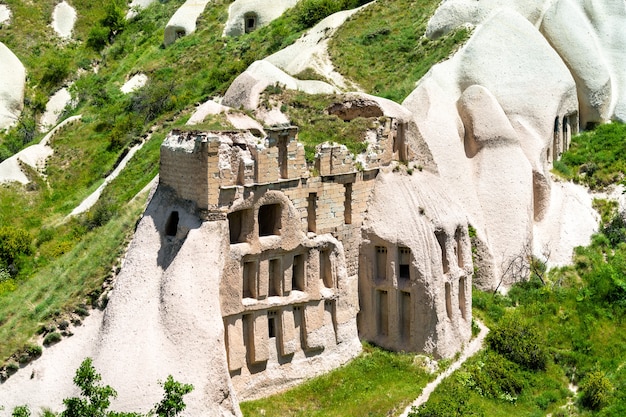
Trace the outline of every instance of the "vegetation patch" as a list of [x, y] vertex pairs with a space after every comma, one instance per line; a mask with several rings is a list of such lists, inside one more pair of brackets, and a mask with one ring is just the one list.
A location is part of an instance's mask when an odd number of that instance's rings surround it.
[[262, 416], [378, 416], [398, 415], [412, 401], [417, 397], [431, 377], [422, 367], [414, 363], [414, 356], [409, 354], [392, 353], [364, 343], [364, 349], [361, 355], [346, 365], [320, 377], [315, 378], [285, 393], [254, 401], [244, 402], [240, 406], [245, 417]]
[[332, 61], [340, 73], [356, 83], [368, 93], [388, 98], [401, 103], [415, 87], [415, 83], [435, 64], [447, 58], [462, 44], [469, 38], [469, 31], [465, 28], [436, 40], [429, 40], [423, 36], [428, 21], [441, 2], [429, 0], [378, 0], [350, 18], [337, 32], [330, 42], [330, 53]]
[[339, 96], [323, 94], [310, 95], [300, 91], [284, 90], [279, 86], [270, 86], [264, 93], [262, 100], [262, 105], [271, 106], [280, 105], [282, 110], [286, 113], [292, 123], [299, 128], [298, 138], [305, 146], [306, 159], [310, 163], [314, 162], [316, 145], [326, 142], [344, 144], [353, 154], [358, 155], [367, 149], [365, 138], [367, 130], [374, 127], [376, 122], [374, 118], [356, 118], [346, 123], [336, 115], [329, 115], [326, 108], [340, 100]]
[[[176, 417], [187, 407], [182, 398], [193, 390], [193, 385], [176, 382], [170, 374], [165, 382], [160, 382], [165, 391], [162, 400], [156, 404], [148, 414], [142, 414], [134, 412], [117, 412], [109, 410], [111, 400], [117, 397], [117, 391], [110, 386], [101, 384], [101, 376], [93, 366], [91, 358], [86, 358], [76, 372], [73, 382], [80, 391], [80, 396], [63, 399], [64, 409], [59, 415], [48, 410], [44, 411], [44, 417], [68, 417], [72, 416], [89, 417], [147, 417], [151, 416], [166, 417]], [[15, 417], [28, 417], [32, 415], [28, 406], [17, 406], [11, 414]]]
[[592, 189], [602, 189], [609, 185], [620, 182], [624, 184], [624, 174], [626, 170], [626, 160], [623, 156], [623, 152], [626, 147], [626, 125], [618, 122], [613, 122], [599, 125], [593, 130], [583, 132], [573, 137], [569, 150], [562, 155], [561, 159], [554, 164], [555, 171], [567, 179], [586, 185]]

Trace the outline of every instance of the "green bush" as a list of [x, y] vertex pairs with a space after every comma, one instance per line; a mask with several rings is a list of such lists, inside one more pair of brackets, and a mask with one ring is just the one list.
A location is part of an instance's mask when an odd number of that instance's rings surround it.
[[618, 213], [611, 219], [612, 220], [603, 226], [602, 232], [608, 239], [612, 247], [616, 247], [620, 243], [626, 242], [626, 223], [623, 217]]
[[580, 387], [581, 391], [580, 401], [583, 406], [593, 410], [598, 410], [605, 406], [607, 403], [613, 390], [613, 387], [611, 383], [601, 371], [593, 371], [583, 381]]
[[411, 411], [408, 415], [410, 417], [448, 417], [485, 416], [481, 409], [470, 405], [470, 390], [462, 385], [456, 384], [450, 380], [446, 380], [438, 387], [447, 394], [430, 400], [418, 408], [413, 407]]
[[40, 64], [45, 69], [41, 77], [41, 86], [47, 90], [51, 90], [58, 86], [69, 76], [71, 59], [68, 55], [60, 53], [56, 53], [51, 55]]
[[[82, 396], [64, 399], [63, 402], [66, 408], [59, 417], [81, 417], [85, 416], [94, 417], [143, 417], [138, 413], [119, 413], [108, 410], [112, 398], [116, 398], [117, 392], [108, 385], [100, 386], [101, 376], [93, 367], [91, 358], [86, 358], [81, 364], [74, 377], [74, 383], [80, 390]], [[182, 397], [193, 390], [193, 386], [175, 381], [170, 374], [163, 385], [165, 392], [164, 397], [160, 403], [156, 404], [153, 410], [148, 415], [156, 415], [160, 417], [176, 417], [186, 406]]]
[[514, 315], [512, 315], [507, 318], [503, 319], [501, 323], [487, 335], [486, 341], [489, 347], [501, 354], [510, 360], [522, 366], [532, 370], [543, 370], [546, 368], [548, 356], [544, 349], [545, 343], [536, 328], [528, 322]]
[[12, 417], [30, 417], [31, 415], [30, 409], [26, 406], [25, 405], [23, 406], [19, 406], [14, 409], [12, 413]]
[[41, 346], [37, 345], [26, 345], [22, 350], [17, 361], [21, 364], [26, 364], [37, 358], [41, 356], [43, 350]]
[[49, 346], [58, 342], [62, 339], [61, 333], [55, 332], [54, 332], [47, 334], [43, 341], [44, 346]]
[[31, 238], [28, 232], [23, 229], [11, 226], [0, 227], [0, 267], [11, 268], [16, 268], [15, 264], [20, 256], [32, 253], [31, 242]]
[[164, 383], [161, 384], [165, 392], [164, 398], [155, 407], [155, 412], [158, 417], [165, 417], [176, 416], [186, 408], [186, 405], [183, 400], [183, 396], [189, 393], [193, 390], [193, 386], [189, 384], [185, 384], [175, 381], [171, 375], [169, 375]]
[[372, 0], [301, 0], [296, 7], [296, 20], [302, 28], [308, 28], [313, 26], [326, 17], [342, 10], [355, 8], [371, 1]]
[[87, 46], [98, 52], [102, 51], [108, 43], [109, 37], [109, 30], [101, 25], [93, 26], [88, 35], [87, 42]]

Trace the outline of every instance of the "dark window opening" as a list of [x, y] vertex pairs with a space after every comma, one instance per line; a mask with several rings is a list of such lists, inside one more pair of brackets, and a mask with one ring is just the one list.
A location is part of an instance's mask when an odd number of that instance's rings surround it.
[[325, 287], [329, 288], [333, 288], [334, 286], [333, 278], [332, 273], [332, 267], [330, 259], [330, 251], [327, 249], [320, 251], [320, 267], [319, 265], [322, 281]]
[[243, 297], [256, 298], [257, 296], [257, 262], [245, 262], [243, 266]]
[[245, 32], [245, 33], [249, 33], [255, 30], [256, 29], [257, 21], [257, 17], [254, 13], [249, 13], [244, 16]]
[[304, 255], [295, 255], [293, 259], [292, 272], [292, 290], [305, 291], [305, 262]]
[[245, 226], [246, 218], [250, 213], [250, 210], [241, 210], [232, 212], [227, 215], [229, 225], [229, 229], [230, 243], [232, 244], [245, 242], [247, 235]]
[[449, 272], [449, 266], [448, 259], [446, 251], [446, 244], [447, 238], [444, 231], [438, 231], [434, 233], [436, 233], [436, 237], [441, 250], [442, 264], [443, 273], [445, 274]]
[[278, 332], [277, 331], [277, 312], [275, 311], [269, 311], [268, 314], [268, 334], [269, 338], [273, 338], [277, 336]]
[[344, 224], [352, 224], [352, 183], [345, 183], [344, 202]]
[[445, 283], [445, 291], [446, 311], [447, 315], [449, 319], [452, 319], [452, 315], [451, 294], [451, 287], [449, 283]]
[[398, 271], [398, 275], [399, 279], [404, 280], [410, 280], [410, 262], [411, 252], [409, 248], [405, 247], [398, 247], [398, 254], [399, 260], [398, 264], [399, 266]]
[[465, 286], [466, 286], [464, 277], [461, 277], [459, 281], [459, 291], [458, 295], [459, 307], [463, 319], [466, 319], [467, 312], [466, 307], [466, 301]]
[[308, 197], [307, 217], [308, 221], [308, 231], [316, 233], [316, 216], [317, 194], [315, 193], [310, 193]]
[[269, 205], [265, 205], [260, 207], [258, 213], [259, 235], [260, 236], [280, 235], [281, 223], [281, 204], [271, 204]]
[[283, 291], [282, 290], [282, 276], [281, 259], [271, 259], [269, 262], [269, 296], [282, 296]]
[[553, 140], [552, 153], [552, 161], [547, 161], [549, 162], [553, 162], [557, 160], [559, 156], [560, 135], [559, 126], [559, 120], [558, 115], [555, 119], [554, 124]]
[[387, 277], [386, 270], [387, 272], [387, 248], [383, 246], [375, 246], [376, 258], [376, 274], [375, 278], [379, 281], [384, 281]]
[[463, 231], [461, 227], [460, 227], [456, 229], [455, 236], [456, 247], [455, 250], [457, 257], [457, 263], [459, 267], [460, 268], [464, 268], [464, 264], [463, 249], [462, 245], [463, 235]]
[[377, 291], [378, 305], [378, 321], [377, 326], [379, 335], [386, 336], [388, 335], [388, 295], [387, 291], [381, 291]]
[[179, 219], [179, 215], [178, 211], [173, 211], [170, 215], [166, 224], [165, 232], [167, 236], [176, 236], [178, 227]]

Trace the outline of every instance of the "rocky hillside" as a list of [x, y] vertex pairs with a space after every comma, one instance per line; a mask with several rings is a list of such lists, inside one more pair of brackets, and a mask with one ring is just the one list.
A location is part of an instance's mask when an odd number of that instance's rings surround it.
[[[393, 172], [424, 172], [410, 189], [427, 189], [440, 200], [460, 207], [455, 215], [473, 226], [474, 284], [484, 289], [505, 288], [523, 278], [516, 262], [550, 252], [550, 266], [570, 263], [573, 247], [587, 244], [599, 221], [586, 189], [554, 180], [550, 170], [568, 148], [573, 134], [601, 123], [626, 120], [624, 59], [626, 8], [623, 3], [571, 1], [472, 2], [449, 0], [442, 3], [406, 0], [280, 1], [269, 7], [259, 1], [111, 1], [96, 3], [87, 0], [30, 2], [5, 0], [0, 7], [0, 250], [0, 360], [4, 361], [0, 398], [12, 398], [6, 409], [24, 403], [55, 406], [71, 390], [69, 380], [79, 356], [98, 355], [101, 363], [111, 363], [109, 378], [119, 380], [136, 357], [146, 361], [146, 378], [156, 382], [161, 373], [151, 364], [166, 363], [177, 356], [175, 343], [152, 358], [137, 352], [120, 361], [119, 351], [133, 349], [132, 337], [121, 347], [111, 335], [140, 331], [141, 321], [122, 306], [124, 297], [137, 300], [129, 287], [113, 290], [113, 308], [88, 315], [91, 307], [103, 307], [158, 170], [160, 145], [172, 128], [181, 131], [243, 129], [263, 135], [264, 129], [291, 124], [298, 126], [312, 174], [318, 144], [326, 141], [344, 143], [361, 167], [366, 167], [371, 149], [367, 136], [371, 109], [399, 117], [406, 123], [405, 135], [412, 157]], [[186, 366], [195, 380], [219, 380], [220, 393], [198, 390], [193, 395], [191, 410], [213, 409], [225, 415], [239, 414], [236, 395], [223, 375], [205, 374], [212, 362], [172, 362], [166, 368]], [[129, 390], [119, 403], [128, 408], [149, 404], [155, 394], [152, 385], [141, 398]], [[36, 372], [13, 374], [59, 340], [75, 333], [75, 337], [43, 352]], [[155, 242], [137, 239], [133, 243], [135, 260]], [[46, 377], [68, 379], [49, 391]], [[202, 230], [204, 238], [218, 240], [219, 230]], [[433, 218], [443, 218], [445, 211], [432, 204]], [[333, 105], [345, 105], [343, 112], [328, 112]], [[183, 331], [169, 321], [171, 335]], [[27, 390], [24, 385], [29, 376], [36, 381]], [[379, 214], [384, 212], [384, 202], [375, 202]], [[125, 265], [120, 276], [134, 276]], [[153, 343], [166, 343], [155, 332]], [[148, 296], [136, 308], [151, 304]], [[171, 299], [171, 309], [181, 307]]]

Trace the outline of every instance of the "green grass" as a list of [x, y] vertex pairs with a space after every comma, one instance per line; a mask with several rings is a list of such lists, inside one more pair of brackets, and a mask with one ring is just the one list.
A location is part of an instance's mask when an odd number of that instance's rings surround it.
[[401, 102], [415, 88], [415, 83], [435, 64], [449, 57], [469, 36], [469, 31], [463, 29], [434, 41], [423, 38], [427, 23], [440, 2], [431, 0], [379, 0], [352, 17], [337, 32], [330, 42], [330, 56], [339, 72], [361, 86], [366, 92]]
[[70, 250], [32, 275], [9, 293], [0, 295], [0, 357], [4, 361], [17, 351], [21, 349], [39, 329], [43, 325], [66, 311], [73, 311], [77, 305], [83, 302], [88, 295], [96, 297], [101, 290], [102, 283], [125, 248], [129, 234], [143, 209], [145, 199], [130, 203], [120, 212], [119, 216], [99, 229], [85, 234]]
[[[551, 271], [547, 285], [543, 286], [538, 280], [517, 284], [505, 295], [473, 291], [474, 314], [481, 317], [493, 330], [508, 326], [507, 317], [518, 317], [538, 334], [533, 339], [549, 354], [546, 370], [533, 370], [510, 361], [488, 343], [489, 348], [470, 360], [448, 381], [437, 388], [427, 406], [414, 415], [419, 416], [441, 415], [442, 410], [457, 410], [452, 415], [469, 415], [458, 410], [471, 410], [475, 415], [494, 416], [537, 416], [549, 413], [556, 415], [568, 415], [563, 407], [570, 401], [577, 415], [619, 416], [626, 413], [626, 300], [626, 240], [611, 243], [607, 237], [601, 234], [595, 237], [591, 246], [576, 249], [573, 266]], [[585, 405], [567, 389], [570, 381], [582, 388], [592, 375], [601, 375], [612, 389], [606, 391], [606, 404], [599, 409], [592, 409]], [[510, 379], [524, 381], [522, 391], [512, 393], [502, 389], [487, 393], [486, 384]], [[493, 362], [498, 356], [502, 364], [482, 377], [474, 369]]]
[[[41, 138], [41, 134], [32, 133], [33, 121], [40, 115], [48, 95], [67, 81], [73, 81], [72, 92], [78, 102], [77, 107], [64, 115], [82, 114], [82, 121], [64, 129], [51, 143], [55, 153], [48, 161], [45, 181], [32, 172], [33, 182], [26, 187], [16, 185], [0, 186], [0, 221], [29, 232], [33, 240], [33, 255], [20, 260], [18, 273], [0, 283], [0, 360], [4, 361], [33, 335], [40, 326], [65, 309], [70, 310], [101, 285], [121, 247], [122, 237], [131, 232], [139, 212], [133, 208], [129, 214], [127, 202], [158, 173], [160, 143], [167, 132], [187, 117], [197, 103], [225, 92], [233, 79], [253, 62], [282, 48], [296, 40], [305, 28], [298, 23], [296, 11], [292, 10], [268, 26], [239, 38], [221, 38], [223, 26], [226, 20], [229, 1], [211, 2], [199, 19], [196, 32], [179, 40], [168, 48], [162, 47], [163, 31], [168, 20], [183, 1], [156, 2], [127, 23], [111, 44], [98, 53], [85, 44], [90, 31], [104, 16], [107, 4], [78, 0], [72, 3], [79, 13], [74, 41], [60, 44], [49, 27], [53, 1], [36, 2], [30, 5], [14, 0], [8, 3], [13, 13], [12, 25], [0, 29], [0, 40], [15, 51], [28, 70], [25, 108], [20, 129], [0, 133], [0, 159]], [[106, 188], [99, 202], [87, 213], [69, 221], [65, 219], [68, 213], [100, 185], [126, 150], [153, 128], [153, 138], [135, 156], [121, 175]], [[134, 94], [124, 95], [118, 90], [127, 77], [138, 72], [145, 72], [149, 78], [147, 86]], [[225, 120], [207, 120], [206, 128], [225, 125]], [[97, 74], [89, 69], [96, 63], [99, 67]], [[80, 253], [91, 253], [90, 257], [80, 258]]]
[[626, 170], [626, 160], [623, 156], [623, 152], [626, 147], [626, 125], [618, 122], [598, 125], [594, 130], [584, 132], [573, 137], [570, 148], [567, 152], [563, 154], [561, 160], [555, 163], [555, 171], [564, 177], [586, 185], [593, 189], [600, 189], [617, 182], [624, 181], [624, 174]]
[[345, 122], [335, 115], [327, 114], [326, 109], [341, 98], [337, 96], [323, 94], [311, 95], [298, 91], [284, 90], [279, 86], [271, 86], [265, 91], [260, 104], [275, 102], [280, 103], [293, 124], [299, 128], [298, 139], [305, 147], [306, 157], [309, 164], [314, 161], [316, 146], [324, 142], [331, 142], [343, 144], [355, 155], [365, 151], [367, 147], [365, 140], [366, 131], [373, 126], [375, 120], [363, 118], [358, 118]]
[[409, 354], [393, 353], [365, 344], [363, 353], [348, 364], [325, 375], [311, 380], [282, 394], [255, 401], [243, 402], [240, 406], [245, 417], [264, 416], [321, 416], [372, 416], [380, 416], [397, 415], [412, 401], [418, 396], [422, 389], [431, 378], [422, 368], [413, 362], [414, 356]]

